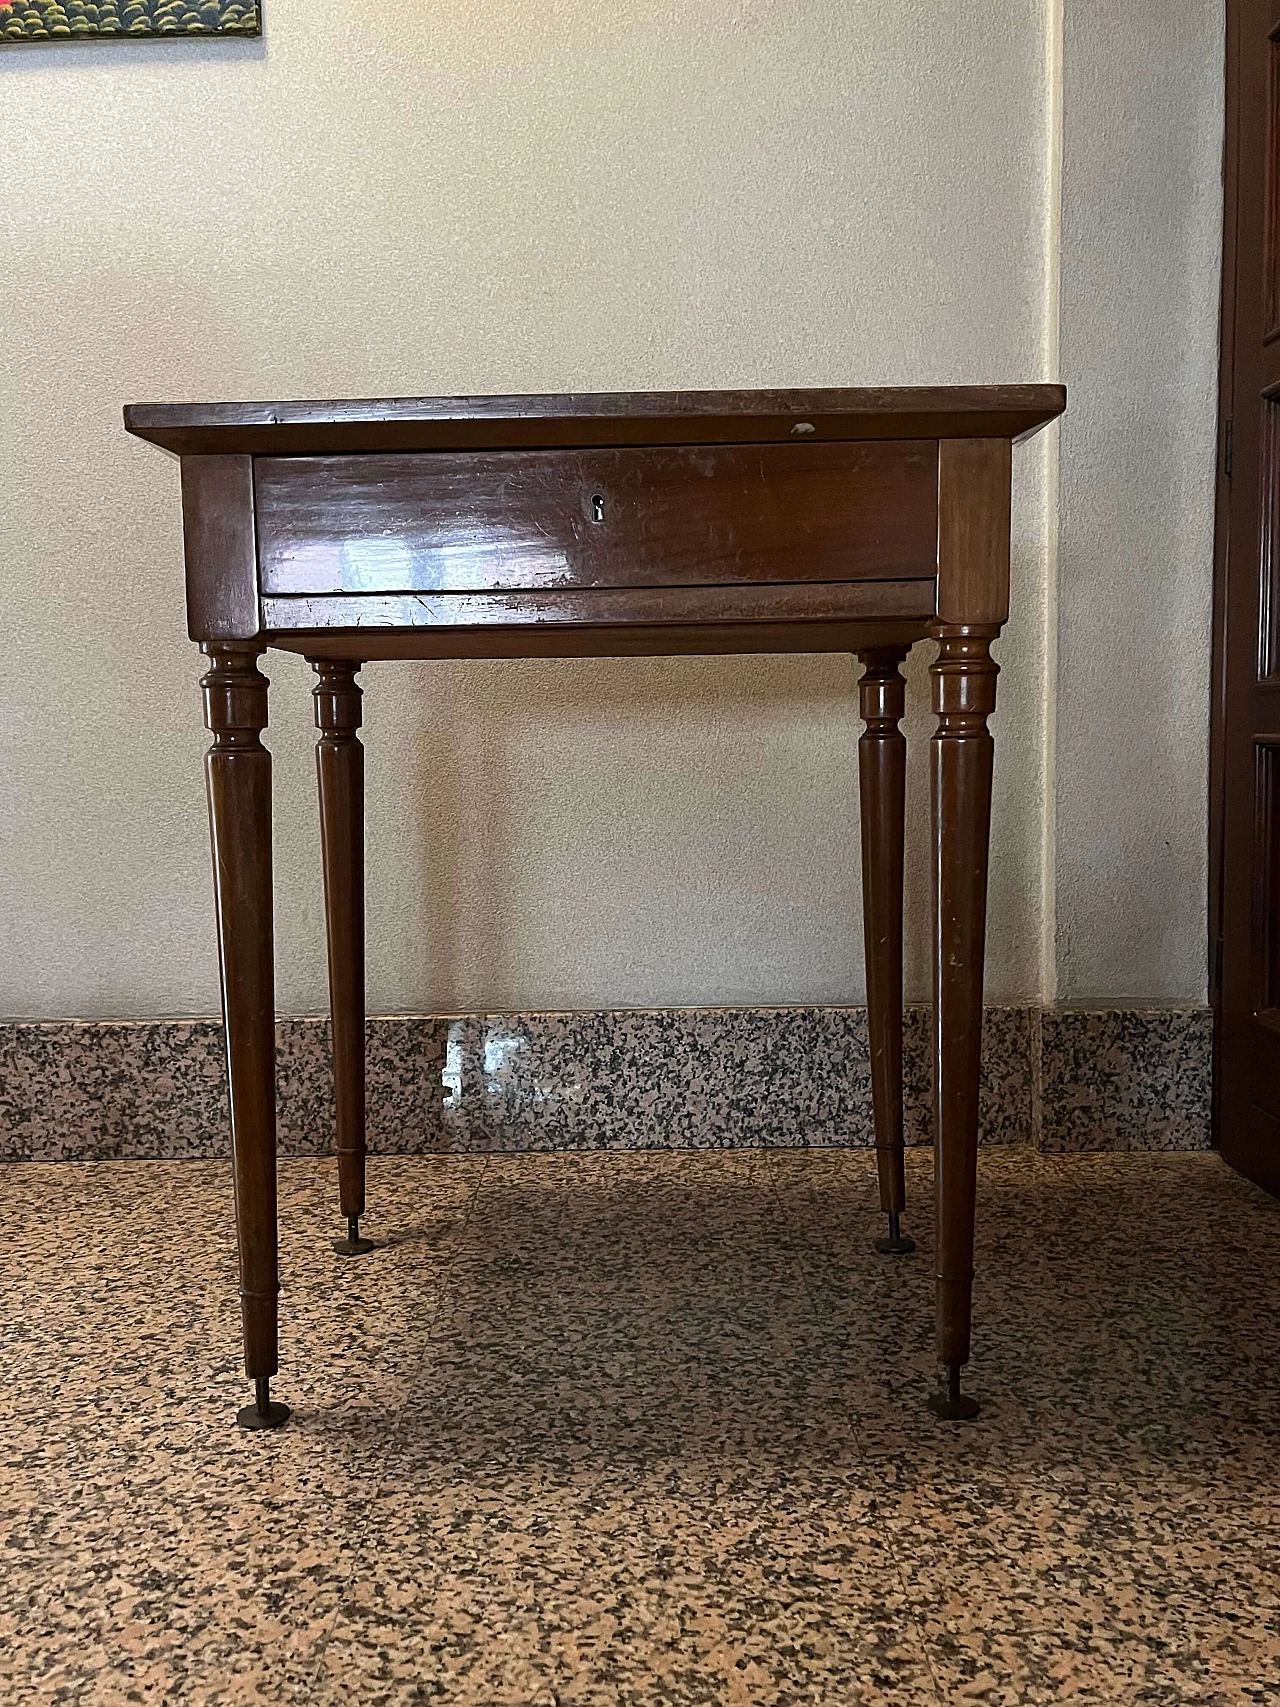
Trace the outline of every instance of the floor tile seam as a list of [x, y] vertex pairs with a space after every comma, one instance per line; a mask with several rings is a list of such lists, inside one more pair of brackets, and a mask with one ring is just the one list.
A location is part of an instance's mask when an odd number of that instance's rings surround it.
[[[483, 1180], [488, 1170], [490, 1158], [486, 1156], [477, 1165], [466, 1170], [474, 1176], [469, 1191], [460, 1196], [456, 1205], [461, 1211], [462, 1216], [458, 1239], [449, 1243], [448, 1255], [441, 1261], [434, 1259], [430, 1265], [430, 1272], [423, 1289], [441, 1289], [455, 1261], [466, 1229], [470, 1222]], [[412, 1254], [403, 1254], [398, 1241], [389, 1245], [382, 1243], [375, 1237], [375, 1246], [401, 1258], [406, 1268], [413, 1268]], [[442, 1211], [454, 1207], [453, 1203], [438, 1205]], [[423, 1341], [424, 1354], [429, 1334]], [[396, 1158], [404, 1161], [416, 1158]], [[475, 1158], [463, 1158], [471, 1162]]]
[[[799, 1251], [824, 1249], [803, 1223], [793, 1220], [789, 1215], [779, 1186], [778, 1171], [771, 1156], [766, 1164], [770, 1187], [781, 1222], [789, 1237], [788, 1242], [793, 1238]], [[798, 1260], [802, 1269], [805, 1290], [812, 1300], [812, 1289], [808, 1283], [807, 1269], [801, 1255]]]
[[918, 1647], [923, 1659], [939, 1707], [947, 1707], [954, 1698], [946, 1689], [935, 1662], [934, 1646], [930, 1639], [921, 1619], [918, 1598], [912, 1594], [903, 1572], [897, 1550], [889, 1537], [885, 1536], [885, 1542], [900, 1589], [906, 1614], [915, 1633]]
[[808, 1257], [826, 1252], [826, 1247], [821, 1244], [804, 1224], [790, 1215], [779, 1184], [778, 1171], [770, 1159], [767, 1168], [771, 1192], [779, 1223], [786, 1237], [786, 1248], [790, 1260], [799, 1274], [802, 1290], [808, 1303], [810, 1315], [816, 1328], [820, 1331], [828, 1324], [820, 1309], [818, 1293], [813, 1283]]
[[[786, 1235], [791, 1225], [782, 1202], [769, 1160], [769, 1152], [762, 1148], [754, 1153], [764, 1157], [764, 1200], [769, 1203], [778, 1229]], [[819, 1329], [823, 1326], [822, 1318], [816, 1308], [803, 1264], [788, 1242], [785, 1248], [786, 1260], [793, 1273], [798, 1272], [800, 1288], [805, 1298], [810, 1318]], [[769, 1509], [763, 1489], [759, 1496], [747, 1502], [749, 1508], [762, 1513]], [[936, 1687], [936, 1680], [930, 1665], [930, 1676]], [[914, 1617], [911, 1624], [916, 1628]], [[379, 1486], [378, 1498], [382, 1492]]]
[[[309, 1702], [317, 1700], [317, 1690], [324, 1684], [321, 1669], [324, 1650], [340, 1619], [345, 1598], [359, 1565], [359, 1550], [352, 1547], [350, 1568], [342, 1572], [335, 1572], [332, 1579], [335, 1590], [334, 1606], [327, 1620], [327, 1626], [318, 1638], [314, 1656], [298, 1668], [299, 1675], [295, 1681], [306, 1688], [306, 1693], [300, 1698]], [[236, 1579], [242, 1589], [248, 1584], [257, 1595], [266, 1591], [270, 1583], [272, 1565], [267, 1559], [260, 1559]], [[103, 1636], [102, 1640], [107, 1662], [107, 1673], [99, 1672], [93, 1675], [100, 1682], [105, 1674], [119, 1678], [128, 1675], [125, 1669], [134, 1657], [114, 1651]], [[132, 1563], [139, 1564], [153, 1556], [168, 1559], [172, 1557], [173, 1548], [170, 1541], [157, 1538], [140, 1541], [139, 1551]], [[264, 1629], [278, 1623], [278, 1615], [265, 1614]], [[270, 1664], [271, 1646], [263, 1641], [264, 1666]], [[3, 1666], [0, 1658], [0, 1682], [4, 1678]], [[219, 1630], [230, 1632], [229, 1626], [219, 1625]], [[212, 1581], [206, 1585], [211, 1591], [217, 1585]], [[30, 1682], [29, 1674], [23, 1673], [23, 1681]], [[130, 1694], [129, 1699], [139, 1698]], [[16, 1694], [11, 1699], [20, 1699]]]
[[[874, 1528], [889, 1557], [900, 1586], [919, 1650], [923, 1656], [937, 1702], [944, 1707], [946, 1700], [925, 1633], [909, 1596], [898, 1553], [888, 1529], [887, 1517], [877, 1502]], [[802, 1238], [800, 1249], [795, 1258], [813, 1321], [819, 1331], [829, 1324], [821, 1308], [818, 1294], [805, 1257], [808, 1242]], [[868, 1451], [860, 1428], [855, 1427], [853, 1437], [859, 1466], [864, 1472], [873, 1468], [875, 1460]], [[788, 1231], [793, 1225], [771, 1171], [780, 1222]]]
[[[947, 1707], [949, 1698], [937, 1669], [933, 1650], [919, 1614], [917, 1602], [910, 1592], [899, 1553], [890, 1530], [887, 1514], [881, 1510], [877, 1500], [875, 1529], [892, 1565], [915, 1640], [915, 1645], [924, 1662], [938, 1707]], [[805, 1253], [818, 1248], [798, 1227], [800, 1249], [796, 1259], [816, 1325], [821, 1329], [825, 1321]], [[867, 1450], [861, 1429], [854, 1428], [854, 1440], [860, 1467], [867, 1471], [873, 1467], [875, 1460]], [[794, 1225], [788, 1215], [774, 1176], [774, 1184], [783, 1225], [790, 1228]]]
[[[928, 1677], [930, 1686], [926, 1707], [947, 1707], [951, 1699], [944, 1693], [934, 1667], [927, 1639], [921, 1629], [908, 1594], [902, 1593], [902, 1609], [894, 1619], [894, 1626], [900, 1641], [909, 1642], [913, 1660], [921, 1665]], [[337, 1678], [323, 1676], [327, 1650], [344, 1625], [345, 1608], [339, 1604], [318, 1650], [317, 1671], [320, 1688], [314, 1699], [318, 1707], [348, 1707], [352, 1699], [350, 1689]], [[831, 1608], [833, 1617], [843, 1613], [855, 1616], [864, 1603], [859, 1595], [837, 1591]], [[369, 1501], [368, 1521], [372, 1522], [385, 1499], [401, 1504], [398, 1495], [388, 1494]], [[739, 1503], [738, 1511], [760, 1509], [748, 1499]], [[893, 1568], [897, 1570], [896, 1560], [892, 1560]], [[540, 1693], [537, 1698], [540, 1704], [543, 1698]]]
[[[404, 1372], [404, 1398], [398, 1409], [388, 1445], [388, 1456], [401, 1446], [401, 1435], [413, 1396], [419, 1384], [430, 1347], [448, 1310], [447, 1283], [460, 1254], [473, 1218], [479, 1198], [490, 1169], [491, 1158], [486, 1155], [482, 1166], [478, 1169], [475, 1186], [467, 1199], [457, 1238], [452, 1243], [450, 1253], [437, 1274], [438, 1296], [416, 1355]], [[377, 1476], [370, 1498], [370, 1504], [381, 1497], [387, 1473], [385, 1463]]]
[[[16, 1359], [11, 1361], [10, 1354], [6, 1353], [4, 1362], [5, 1374], [5, 1383], [1, 1390], [7, 1398], [14, 1398], [19, 1383], [17, 1378], [31, 1366], [41, 1361], [41, 1345], [34, 1339], [27, 1343], [25, 1349]], [[0, 1400], [0, 1425], [2, 1425], [6, 1414], [4, 1403]], [[42, 1355], [47, 1364], [47, 1351]]]
[[[789, 1215], [775, 1176], [772, 1181], [781, 1223], [788, 1235], [788, 1249], [801, 1274], [803, 1288], [810, 1303], [815, 1324], [820, 1329], [834, 1325], [821, 1310], [823, 1291], [814, 1267], [815, 1261], [826, 1263], [835, 1262], [846, 1268], [848, 1258], [801, 1222], [792, 1219]], [[927, 1250], [920, 1253], [927, 1258]]]
[[799, 1274], [802, 1290], [808, 1302], [815, 1327], [821, 1329], [826, 1325], [805, 1258], [807, 1252], [818, 1248], [801, 1223], [792, 1219], [780, 1190], [775, 1170], [769, 1167], [768, 1174], [770, 1190], [779, 1225], [786, 1237], [786, 1247], [789, 1259]]
[[[436, 1292], [430, 1319], [416, 1352], [407, 1362], [400, 1379], [403, 1396], [398, 1406], [390, 1443], [393, 1447], [397, 1441], [409, 1401], [427, 1355], [428, 1348], [439, 1321], [444, 1301], [444, 1290], [448, 1275], [454, 1264], [487, 1172], [489, 1160], [486, 1156], [481, 1166], [474, 1170], [475, 1182], [470, 1192], [463, 1200], [463, 1216], [458, 1238], [453, 1242], [449, 1256], [432, 1275], [432, 1287]], [[385, 1462], [379, 1469], [372, 1490], [363, 1502], [360, 1526], [362, 1540], [368, 1523], [367, 1510], [381, 1497], [387, 1473]], [[358, 1552], [353, 1548], [353, 1560], [358, 1564]]]
[[311, 1662], [307, 1669], [307, 1690], [302, 1698], [318, 1707], [325, 1707], [340, 1700], [349, 1703], [350, 1695], [338, 1696], [336, 1680], [327, 1678], [325, 1661], [328, 1648], [346, 1618], [346, 1610], [360, 1567], [364, 1547], [372, 1521], [372, 1513], [362, 1505], [358, 1526], [359, 1533], [346, 1551], [349, 1556], [349, 1568], [342, 1575], [335, 1596], [335, 1605], [323, 1631], [317, 1639]]
[[[1241, 1634], [1240, 1624], [1231, 1620], [1236, 1602], [1225, 1584], [1214, 1599], [1190, 1601], [1171, 1598], [1168, 1590], [1154, 1581], [1143, 1588], [1147, 1605], [1136, 1608], [1132, 1596], [1138, 1584], [1136, 1577], [1121, 1577], [1114, 1604], [1133, 1624], [1104, 1624], [1103, 1619], [1114, 1609], [1083, 1579], [1069, 1582], [1043, 1581], [1038, 1577], [1029, 1579], [1022, 1593], [1006, 1589], [995, 1600], [994, 1615], [984, 1615], [982, 1629], [987, 1635], [1038, 1640], [1058, 1638], [1062, 1632], [1064, 1614], [1080, 1627], [1100, 1627], [1101, 1637], [1123, 1643], [1178, 1639], [1188, 1651], [1201, 1652], [1213, 1635]], [[930, 1605], [936, 1607], [952, 1583], [946, 1576], [947, 1562], [931, 1565], [929, 1579], [917, 1579], [914, 1589], [904, 1584], [904, 1600], [923, 1609]], [[1266, 1630], [1270, 1636], [1272, 1609], [1260, 1608], [1256, 1621], [1244, 1634], [1248, 1641], [1253, 1631]], [[1006, 1554], [983, 1562], [982, 1569], [991, 1574], [1006, 1568]], [[1246, 1656], [1236, 1656], [1236, 1664], [1247, 1663]]]
[[[405, 1374], [402, 1401], [398, 1407], [387, 1451], [383, 1456], [369, 1494], [360, 1500], [356, 1535], [349, 1549], [350, 1569], [342, 1579], [342, 1589], [332, 1618], [317, 1645], [311, 1675], [315, 1690], [310, 1699], [320, 1707], [329, 1707], [330, 1703], [348, 1704], [351, 1696], [340, 1680], [326, 1676], [325, 1659], [328, 1649], [346, 1618], [346, 1602], [366, 1556], [366, 1544], [369, 1540], [383, 1499], [394, 1495], [384, 1492], [388, 1476], [387, 1459], [399, 1444], [407, 1409], [427, 1356], [428, 1349], [440, 1318], [439, 1309], [432, 1312], [431, 1322], [423, 1336], [418, 1354]], [[489, 1167], [490, 1158], [485, 1157], [483, 1164], [476, 1170], [476, 1183], [467, 1199], [461, 1227], [450, 1257], [440, 1271], [439, 1279], [443, 1286], [464, 1239]]]

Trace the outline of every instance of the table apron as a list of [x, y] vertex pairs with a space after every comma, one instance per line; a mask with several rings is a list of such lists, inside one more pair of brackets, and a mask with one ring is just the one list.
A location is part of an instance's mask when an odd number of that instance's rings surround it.
[[759, 586], [729, 586], [550, 591], [545, 592], [264, 597], [261, 604], [262, 637], [281, 631], [503, 627], [522, 626], [609, 626], [623, 624], [822, 623], [884, 620], [927, 621], [935, 612], [935, 582], [921, 579]]

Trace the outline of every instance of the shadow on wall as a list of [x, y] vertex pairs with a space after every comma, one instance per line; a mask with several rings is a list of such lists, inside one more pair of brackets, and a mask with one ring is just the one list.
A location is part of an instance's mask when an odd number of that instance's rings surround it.
[[[646, 990], [660, 962], [680, 968], [672, 982], [726, 1001], [760, 996], [746, 985], [737, 997], [713, 959], [724, 956], [730, 981], [804, 943], [830, 984], [847, 967], [847, 999], [855, 997], [861, 959], [858, 839], [856, 662], [840, 655], [372, 665], [364, 672], [372, 910], [370, 957], [398, 962], [397, 984], [436, 992], [451, 1010], [491, 1002], [521, 980], [520, 955], [538, 962], [542, 1006], [582, 1005], [580, 961], [609, 962], [611, 987], [598, 1000], [616, 1006], [619, 990]], [[911, 674], [907, 956], [909, 982], [924, 983], [928, 965], [927, 750], [926, 644]], [[776, 959], [778, 991], [796, 987], [797, 967]], [[681, 1002], [678, 990], [649, 992], [649, 1000]]]

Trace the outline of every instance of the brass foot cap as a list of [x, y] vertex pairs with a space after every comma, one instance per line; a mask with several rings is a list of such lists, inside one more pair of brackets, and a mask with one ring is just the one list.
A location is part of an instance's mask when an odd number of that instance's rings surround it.
[[962, 1394], [954, 1397], [945, 1392], [935, 1392], [929, 1396], [928, 1405], [933, 1414], [941, 1419], [950, 1421], [963, 1420], [971, 1420], [979, 1415], [980, 1409], [980, 1402], [971, 1396]]
[[279, 1428], [287, 1421], [291, 1413], [289, 1406], [272, 1400], [262, 1411], [256, 1404], [247, 1405], [237, 1412], [237, 1421], [240, 1427], [249, 1430], [262, 1430]]

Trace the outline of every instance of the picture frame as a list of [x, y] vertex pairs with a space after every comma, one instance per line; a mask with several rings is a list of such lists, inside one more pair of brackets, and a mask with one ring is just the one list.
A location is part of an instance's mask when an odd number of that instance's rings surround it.
[[217, 36], [256, 37], [262, 33], [259, 0], [0, 0], [0, 46], [53, 45], [106, 41], [170, 40]]

